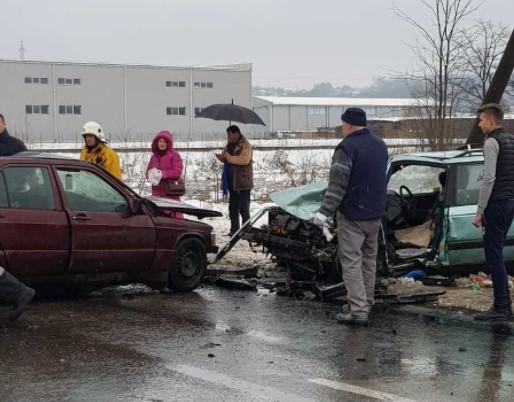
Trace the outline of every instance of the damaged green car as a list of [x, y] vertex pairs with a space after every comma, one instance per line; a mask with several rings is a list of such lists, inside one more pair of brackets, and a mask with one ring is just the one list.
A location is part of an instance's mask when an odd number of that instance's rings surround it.
[[[449, 275], [476, 271], [484, 268], [485, 262], [482, 240], [482, 230], [472, 225], [477, 203], [484, 159], [482, 150], [455, 151], [405, 154], [392, 157], [389, 162], [387, 173], [388, 183], [387, 208], [379, 240], [378, 272], [387, 275], [399, 275], [413, 268], [423, 268], [433, 272]], [[255, 246], [261, 246], [276, 259], [277, 263], [286, 267], [294, 274], [315, 279], [326, 277], [332, 280], [340, 280], [340, 269], [337, 256], [337, 239], [328, 238], [308, 220], [319, 208], [326, 183], [318, 183], [271, 194], [271, 198], [276, 205], [267, 209], [268, 223], [258, 228], [250, 224], [242, 228], [240, 236]], [[510, 272], [514, 261], [514, 232], [511, 228], [504, 252], [505, 260]]]

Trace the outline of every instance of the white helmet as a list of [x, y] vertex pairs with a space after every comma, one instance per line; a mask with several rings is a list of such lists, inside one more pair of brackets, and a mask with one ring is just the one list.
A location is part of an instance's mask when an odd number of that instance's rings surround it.
[[108, 143], [108, 140], [107, 140], [103, 131], [101, 127], [97, 122], [91, 121], [86, 123], [83, 127], [82, 132], [82, 136], [88, 135], [92, 135], [96, 136], [99, 141], [103, 143]]

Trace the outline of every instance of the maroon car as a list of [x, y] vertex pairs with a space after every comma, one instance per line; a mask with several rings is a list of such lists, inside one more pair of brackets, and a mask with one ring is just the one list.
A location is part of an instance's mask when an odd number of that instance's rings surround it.
[[161, 198], [143, 198], [104, 170], [90, 163], [72, 159], [58, 158], [48, 154], [26, 152], [15, 156], [0, 158], [0, 264], [20, 279], [37, 288], [65, 288], [74, 285], [127, 283], [136, 281], [158, 287], [167, 284], [176, 291], [191, 291], [199, 285], [205, 273], [207, 261], [206, 254], [217, 251], [212, 227], [198, 221], [174, 218], [172, 213], [177, 211], [200, 218], [222, 216], [218, 211], [207, 210]]

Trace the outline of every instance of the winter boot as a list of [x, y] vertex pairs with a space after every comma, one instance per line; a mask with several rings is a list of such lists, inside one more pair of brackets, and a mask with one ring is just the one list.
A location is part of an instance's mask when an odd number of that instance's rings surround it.
[[512, 308], [507, 306], [498, 307], [492, 306], [489, 310], [483, 313], [476, 314], [474, 317], [475, 320], [484, 321], [504, 321], [509, 320], [512, 316]]
[[0, 299], [11, 307], [8, 317], [11, 322], [17, 320], [22, 313], [27, 304], [29, 304], [36, 294], [35, 290], [25, 285], [5, 270], [4, 272], [0, 277]]

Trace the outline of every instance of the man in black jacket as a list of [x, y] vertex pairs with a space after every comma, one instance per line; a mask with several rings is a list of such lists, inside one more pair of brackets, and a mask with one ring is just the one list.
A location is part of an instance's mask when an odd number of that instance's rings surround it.
[[5, 117], [0, 113], [0, 156], [10, 156], [20, 152], [26, 151], [27, 149], [24, 143], [20, 140], [16, 138], [9, 135], [5, 121]]
[[508, 283], [508, 277], [503, 258], [503, 250], [508, 232], [514, 219], [514, 135], [510, 134], [502, 127], [503, 109], [499, 104], [486, 104], [478, 109], [479, 126], [487, 137], [484, 143], [484, 172], [480, 190], [477, 211], [473, 224], [477, 227], [483, 227], [483, 239], [486, 261], [492, 277], [494, 301], [491, 309], [484, 313], [476, 315], [474, 319], [488, 321], [507, 320], [513, 317], [511, 300]]
[[[35, 292], [32, 288], [28, 287], [21, 282], [0, 266], [0, 302], [9, 305], [11, 309], [8, 316], [9, 320], [13, 321], [17, 319], [21, 314], [26, 305], [33, 299]], [[23, 142], [9, 135], [6, 127], [4, 115], [0, 114], [0, 156], [10, 156], [27, 150]]]

